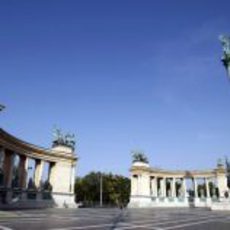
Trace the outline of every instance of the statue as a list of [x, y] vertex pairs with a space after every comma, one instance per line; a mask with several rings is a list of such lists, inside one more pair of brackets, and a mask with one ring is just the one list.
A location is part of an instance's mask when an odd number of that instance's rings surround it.
[[0, 105], [0, 111], [4, 110], [5, 108], [5, 106], [1, 104]]
[[139, 151], [132, 151], [132, 158], [133, 158], [132, 162], [135, 163], [133, 162], [138, 162], [149, 163], [148, 159], [147, 158], [143, 152]]
[[64, 140], [61, 130], [62, 129], [54, 128], [53, 133], [54, 141], [53, 139], [53, 144], [59, 145], [64, 143]]
[[229, 36], [221, 35], [220, 34], [219, 39], [221, 42], [223, 51], [223, 55], [221, 59], [223, 63], [223, 65], [224, 65], [228, 72], [229, 78], [230, 76], [230, 38]]
[[220, 42], [221, 41], [223, 49], [224, 55], [230, 55], [230, 37], [224, 35], [220, 35], [219, 38]]
[[223, 161], [220, 157], [217, 161], [217, 167], [223, 167], [224, 166]]
[[73, 134], [71, 134], [67, 133], [65, 137], [65, 144], [70, 147], [74, 149], [76, 143], [75, 139], [75, 135]]
[[54, 147], [60, 145], [66, 146], [71, 148], [73, 151], [75, 148], [75, 143], [76, 145], [75, 136], [74, 134], [70, 134], [68, 133], [65, 135], [63, 135], [61, 129], [55, 128], [54, 127], [53, 136], [54, 137], [52, 146]]

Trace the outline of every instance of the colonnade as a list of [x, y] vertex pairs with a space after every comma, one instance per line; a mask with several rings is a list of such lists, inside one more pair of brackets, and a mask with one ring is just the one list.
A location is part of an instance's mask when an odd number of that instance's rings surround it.
[[218, 164], [216, 169], [205, 171], [173, 171], [151, 168], [150, 168], [148, 164], [141, 162], [135, 162], [131, 169], [131, 187], [130, 206], [152, 206], [156, 205], [161, 206], [178, 206], [176, 205], [185, 206], [189, 206], [193, 202], [197, 206], [209, 206], [211, 202], [217, 201], [225, 196], [229, 192], [229, 188], [227, 186], [227, 179], [225, 169], [222, 164]]
[[[38, 200], [51, 200], [55, 205], [60, 206], [75, 205], [74, 198], [74, 192], [75, 170], [77, 158], [74, 155], [73, 149], [72, 149], [67, 146], [58, 145], [50, 149], [44, 149], [27, 143], [16, 138], [0, 129], [0, 204], [10, 204], [17, 200], [24, 201], [31, 199]], [[34, 161], [34, 167], [30, 168], [30, 162]], [[44, 181], [44, 174], [47, 175]], [[48, 168], [44, 167], [48, 164]]]
[[[147, 182], [148, 186], [143, 190], [143, 179], [143, 175], [139, 174], [139, 175], [134, 174], [131, 179], [132, 188], [131, 190], [131, 194], [135, 196], [136, 195], [146, 195], [154, 197], [187, 197], [189, 196], [188, 191], [188, 187], [186, 181], [189, 179], [191, 179], [191, 184], [189, 190], [194, 192], [194, 193], [193, 197], [198, 198], [198, 197], [202, 197], [211, 198], [211, 193], [214, 198], [218, 196], [218, 188], [215, 182], [217, 178], [201, 178], [197, 177], [189, 178], [181, 177], [171, 177], [153, 176], [149, 176], [149, 183], [147, 178]], [[202, 188], [203, 193], [199, 194], [198, 193], [198, 185], [197, 181], [201, 179], [205, 180], [204, 181], [204, 191]], [[212, 183], [212, 187], [210, 188], [210, 182]], [[214, 190], [210, 191], [211, 188], [212, 188]]]

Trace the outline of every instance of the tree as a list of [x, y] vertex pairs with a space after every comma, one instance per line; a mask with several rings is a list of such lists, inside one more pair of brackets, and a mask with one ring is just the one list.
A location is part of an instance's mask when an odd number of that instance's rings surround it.
[[76, 178], [75, 185], [76, 202], [82, 202], [86, 206], [95, 206], [99, 204], [100, 192], [100, 177], [103, 176], [103, 204], [106, 205], [116, 206], [119, 205], [125, 205], [129, 202], [130, 188], [130, 179], [123, 176], [103, 173], [97, 172], [92, 172], [81, 178], [80, 177]]

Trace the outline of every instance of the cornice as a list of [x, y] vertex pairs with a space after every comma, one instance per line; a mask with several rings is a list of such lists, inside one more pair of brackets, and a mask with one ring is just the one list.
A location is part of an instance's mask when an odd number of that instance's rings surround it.
[[72, 154], [66, 153], [62, 151], [54, 151], [51, 149], [44, 148], [27, 142], [16, 137], [10, 134], [1, 128], [0, 129], [0, 143], [4, 148], [8, 148], [8, 149], [28, 156], [36, 158], [49, 160], [51, 161], [66, 160], [77, 161], [77, 157]]

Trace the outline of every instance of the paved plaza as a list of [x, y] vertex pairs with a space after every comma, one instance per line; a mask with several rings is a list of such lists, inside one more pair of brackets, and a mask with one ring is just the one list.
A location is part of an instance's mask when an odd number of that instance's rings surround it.
[[199, 230], [230, 230], [230, 212], [215, 212], [207, 210], [194, 208], [195, 209], [126, 209], [122, 210], [116, 209], [63, 209], [37, 210], [16, 211], [4, 212], [0, 212], [0, 229], [5, 230], [17, 229], [20, 230], [31, 229], [48, 230], [79, 230], [84, 229], [103, 230], [107, 229], [110, 230], [114, 229], [119, 230], [139, 229], [142, 230], [146, 229], [161, 230], [177, 229], [192, 230], [194, 229]]

